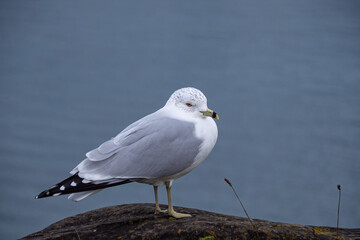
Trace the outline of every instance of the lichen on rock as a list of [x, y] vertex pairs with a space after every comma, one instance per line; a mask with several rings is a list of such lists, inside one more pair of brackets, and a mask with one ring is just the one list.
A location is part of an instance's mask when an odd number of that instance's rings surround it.
[[[23, 238], [25, 240], [44, 240], [57, 239], [61, 240], [118, 239], [122, 240], [129, 239], [200, 239], [204, 240], [217, 239], [292, 239], [296, 240], [315, 239], [360, 239], [360, 229], [339, 229], [339, 238], [336, 237], [336, 228], [308, 226], [291, 224], [277, 223], [268, 221], [252, 219], [258, 228], [254, 228], [247, 218], [238, 217], [220, 214], [194, 209], [175, 207], [178, 211], [191, 214], [193, 217], [179, 219], [171, 218], [166, 214], [154, 214], [154, 204], [128, 204], [103, 208], [76, 215], [62, 220], [51, 225], [43, 230], [29, 235]], [[162, 208], [167, 208], [163, 204]]]

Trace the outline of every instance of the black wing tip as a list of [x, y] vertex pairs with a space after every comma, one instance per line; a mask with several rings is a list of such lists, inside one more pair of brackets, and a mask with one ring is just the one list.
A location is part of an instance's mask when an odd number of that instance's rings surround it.
[[99, 189], [102, 189], [119, 185], [121, 185], [129, 183], [135, 181], [134, 179], [130, 179], [120, 180], [120, 178], [118, 182], [106, 182], [100, 183], [86, 182], [82, 181], [85, 180], [77, 175], [79, 174], [76, 173], [70, 177], [42, 192], [36, 196], [35, 195], [35, 199], [43, 198], [68, 194], [87, 191], [91, 191]]
[[41, 194], [38, 195], [33, 198], [38, 199], [42, 198], [47, 197]]
[[43, 198], [47, 196], [45, 196], [41, 193], [41, 194], [35, 196], [34, 198], [37, 199]]
[[43, 198], [53, 196], [50, 192], [50, 189], [46, 190], [42, 192], [36, 196], [35, 195], [35, 199]]

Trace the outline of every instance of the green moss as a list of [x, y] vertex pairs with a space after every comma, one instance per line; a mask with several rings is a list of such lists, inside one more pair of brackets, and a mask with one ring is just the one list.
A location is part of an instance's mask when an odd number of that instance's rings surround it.
[[332, 235], [332, 232], [329, 231], [325, 229], [318, 227], [313, 227], [313, 229], [315, 233], [315, 234], [319, 234]]
[[199, 238], [199, 240], [211, 240], [215, 239], [215, 237], [210, 235], [211, 236], [206, 236], [202, 238]]
[[283, 228], [283, 226], [281, 225], [274, 225], [276, 226], [272, 226], [272, 228]]

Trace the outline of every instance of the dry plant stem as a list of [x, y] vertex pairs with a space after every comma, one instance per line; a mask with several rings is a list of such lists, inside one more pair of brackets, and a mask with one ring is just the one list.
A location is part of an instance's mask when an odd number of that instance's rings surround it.
[[338, 183], [337, 187], [339, 191], [339, 196], [338, 205], [337, 220], [337, 236], [338, 236], [339, 220], [340, 209], [341, 193], [341, 185], [339, 184]]
[[245, 213], [248, 218], [254, 229], [256, 229], [256, 227], [252, 220], [249, 216], [245, 209], [245, 208], [240, 199], [238, 195], [232, 185], [230, 181], [226, 178], [224, 179], [232, 189], [237, 198], [243, 209]]
[[79, 234], [75, 228], [76, 235], [77, 233], [78, 240], [81, 240]]

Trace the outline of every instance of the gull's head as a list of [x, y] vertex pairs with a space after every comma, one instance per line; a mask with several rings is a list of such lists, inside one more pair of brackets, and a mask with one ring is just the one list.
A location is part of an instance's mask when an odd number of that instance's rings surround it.
[[176, 108], [187, 113], [191, 113], [203, 117], [210, 117], [214, 118], [219, 119], [219, 117], [214, 111], [210, 110], [207, 106], [207, 99], [205, 95], [199, 90], [191, 87], [182, 88], [175, 91], [170, 97], [165, 106], [171, 106]]

